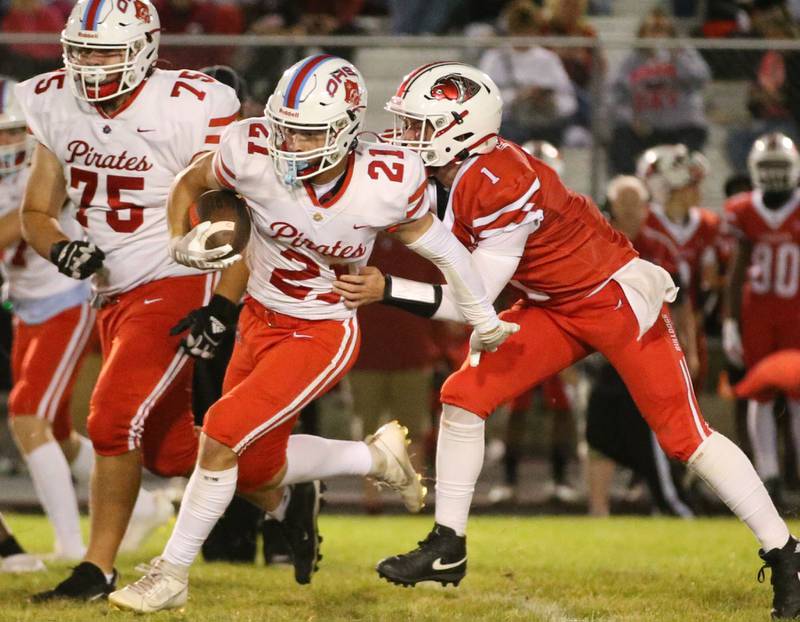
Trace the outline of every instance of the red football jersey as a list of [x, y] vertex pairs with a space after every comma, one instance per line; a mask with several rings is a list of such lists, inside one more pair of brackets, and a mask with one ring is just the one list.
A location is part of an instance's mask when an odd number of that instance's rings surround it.
[[525, 225], [533, 228], [511, 283], [524, 291], [534, 300], [559, 303], [585, 296], [604, 282], [614, 273], [637, 256], [625, 236], [611, 227], [590, 199], [566, 188], [553, 170], [512, 142], [501, 140], [492, 152], [471, 158], [463, 164], [453, 183], [444, 221], [467, 248], [474, 250], [481, 241]]
[[703, 279], [703, 268], [711, 263], [721, 266], [725, 253], [725, 246], [721, 233], [721, 218], [711, 210], [695, 207], [690, 209], [685, 223], [676, 223], [670, 220], [659, 206], [653, 206], [649, 211], [645, 226], [660, 232], [672, 241], [680, 259], [688, 268], [688, 278], [693, 300], [695, 299]]
[[769, 209], [764, 205], [761, 192], [757, 190], [737, 195], [728, 200], [725, 205], [726, 225], [735, 236], [749, 241], [752, 245], [751, 265], [748, 270], [746, 289], [749, 296], [785, 304], [787, 301], [800, 302], [800, 190], [796, 191], [791, 200], [778, 209]]
[[635, 249], [642, 258], [659, 266], [671, 274], [675, 278], [680, 279], [678, 285], [685, 287], [688, 280], [688, 271], [680, 256], [679, 250], [670, 237], [659, 230], [649, 226], [647, 221], [639, 231], [636, 237], [632, 242]]

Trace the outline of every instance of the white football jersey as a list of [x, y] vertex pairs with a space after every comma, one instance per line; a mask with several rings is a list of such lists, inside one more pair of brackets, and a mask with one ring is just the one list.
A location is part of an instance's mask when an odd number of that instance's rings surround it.
[[382, 144], [361, 143], [350, 155], [344, 177], [332, 196], [318, 198], [311, 184], [307, 182], [296, 186], [286, 186], [278, 177], [266, 149], [267, 123], [265, 119], [250, 119], [236, 123], [226, 130], [213, 161], [214, 171], [220, 183], [242, 195], [250, 208], [253, 227], [247, 251], [247, 260], [251, 271], [247, 293], [266, 307], [279, 313], [306, 319], [347, 319], [354, 314], [331, 289], [337, 273], [354, 272], [366, 264], [378, 232], [423, 217], [429, 210], [430, 203], [423, 161], [412, 151]]
[[[2, 250], [3, 298], [14, 300], [32, 300], [46, 298], [76, 287], [79, 282], [58, 272], [57, 267], [28, 246], [24, 240], [20, 241]], [[25, 168], [15, 173], [0, 176], [0, 218], [10, 213], [17, 213], [21, 204], [30, 168]], [[64, 209], [60, 219], [61, 225], [66, 234], [79, 240], [82, 236], [81, 229], [68, 210]]]
[[197, 72], [157, 70], [138, 87], [125, 105], [110, 117], [96, 106], [77, 99], [69, 90], [63, 70], [42, 74], [19, 84], [15, 89], [30, 129], [37, 140], [57, 156], [63, 167], [69, 197], [78, 208], [77, 217], [88, 238], [106, 253], [103, 276], [96, 276], [94, 285], [101, 293], [112, 294], [128, 291], [142, 284], [167, 277], [196, 274], [197, 270], [179, 265], [169, 257], [166, 203], [169, 189], [176, 176], [200, 153], [215, 148], [225, 127], [235, 120], [240, 106], [233, 89]]

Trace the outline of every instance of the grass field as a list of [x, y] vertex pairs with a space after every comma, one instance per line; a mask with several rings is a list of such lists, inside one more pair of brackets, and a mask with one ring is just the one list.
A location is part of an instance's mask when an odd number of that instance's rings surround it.
[[[469, 537], [470, 572], [459, 588], [431, 586], [403, 589], [379, 580], [373, 569], [377, 559], [408, 549], [427, 532], [432, 522], [429, 517], [379, 517], [325, 516], [321, 522], [324, 560], [310, 587], [294, 584], [290, 568], [198, 563], [193, 570], [189, 604], [184, 612], [161, 612], [152, 617], [159, 622], [178, 620], [187, 622], [372, 620], [615, 621], [752, 621], [769, 620], [770, 585], [755, 582], [760, 563], [755, 544], [744, 526], [732, 519], [695, 520], [623, 518], [602, 520], [577, 518], [477, 517], [472, 520]], [[0, 576], [0, 621], [75, 622], [144, 619], [134, 614], [110, 610], [106, 604], [33, 606], [24, 602], [29, 593], [48, 588], [64, 577], [68, 566], [51, 564], [48, 572], [32, 575]], [[42, 517], [12, 515], [7, 517], [19, 540], [35, 552], [50, 550], [50, 529]], [[140, 557], [122, 557], [119, 566], [124, 584], [138, 577], [132, 566], [159, 553], [168, 533], [166, 527], [151, 538]]]

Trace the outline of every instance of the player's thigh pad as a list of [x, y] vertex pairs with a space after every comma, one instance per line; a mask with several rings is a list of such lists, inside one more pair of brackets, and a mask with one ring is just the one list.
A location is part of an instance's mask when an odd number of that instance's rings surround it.
[[[190, 311], [204, 304], [210, 292], [211, 275], [168, 278], [143, 285], [122, 295], [118, 302], [101, 310], [98, 323], [103, 351], [104, 363], [91, 399], [87, 428], [95, 449], [99, 455], [117, 455], [139, 448], [144, 430], [156, 418], [171, 415], [158, 405], [167, 398], [174, 407], [170, 414], [191, 417], [191, 359], [179, 349], [181, 336], [169, 336], [170, 329]], [[175, 451], [181, 453], [184, 449], [175, 447]], [[165, 443], [164, 451], [172, 451]]]
[[65, 310], [41, 324], [29, 325], [15, 318], [12, 354], [12, 372], [14, 384], [9, 397], [9, 411], [12, 416], [29, 415], [52, 422], [57, 441], [68, 437], [71, 430], [68, 405], [78, 368], [84, 356], [95, 322], [95, 311], [86, 303]]
[[586, 356], [590, 352], [583, 344], [565, 331], [561, 324], [562, 316], [544, 307], [528, 306], [516, 306], [500, 314], [503, 320], [520, 324], [520, 331], [510, 336], [494, 353], [482, 352], [480, 363], [475, 367], [470, 367], [467, 361], [447, 379], [442, 388], [441, 402], [460, 407], [485, 419], [499, 406], [542, 382], [546, 378]]

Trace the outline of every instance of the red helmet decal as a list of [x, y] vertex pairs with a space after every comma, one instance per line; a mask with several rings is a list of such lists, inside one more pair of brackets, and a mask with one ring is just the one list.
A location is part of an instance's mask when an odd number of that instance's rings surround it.
[[140, 0], [134, 0], [135, 14], [137, 19], [141, 21], [146, 23], [150, 23], [151, 19], [150, 11], [149, 7], [145, 3]]
[[345, 80], [343, 84], [345, 91], [345, 101], [352, 106], [359, 106], [361, 103], [360, 89], [356, 81], [350, 80]]
[[472, 98], [480, 89], [480, 85], [477, 83], [460, 75], [455, 74], [451, 74], [438, 79], [431, 88], [429, 96], [433, 99], [454, 101], [458, 103], [462, 103]]

